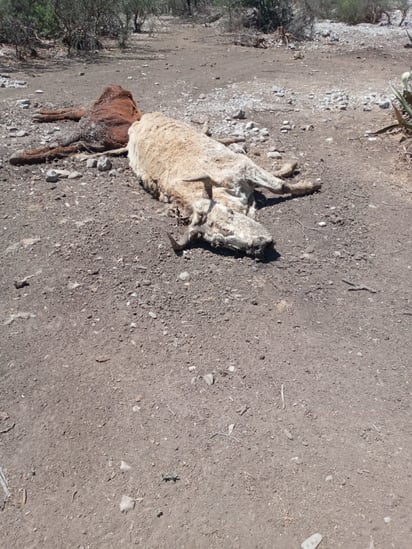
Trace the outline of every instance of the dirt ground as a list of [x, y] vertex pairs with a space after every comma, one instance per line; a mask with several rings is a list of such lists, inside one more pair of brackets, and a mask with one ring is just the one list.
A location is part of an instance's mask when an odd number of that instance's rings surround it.
[[[411, 352], [412, 180], [397, 137], [368, 138], [364, 133], [392, 123], [391, 111], [375, 105], [364, 111], [361, 100], [370, 93], [390, 95], [390, 87], [411, 64], [412, 55], [398, 29], [383, 28], [371, 40], [361, 37], [329, 43], [328, 39], [299, 46], [304, 56], [295, 60], [293, 50], [282, 47], [259, 49], [236, 46], [210, 26], [172, 25], [135, 39], [129, 51], [108, 50], [93, 61], [42, 58], [19, 66], [4, 58], [3, 69], [13, 78], [27, 80], [26, 89], [1, 88], [1, 154], [0, 407], [0, 547], [5, 548], [80, 548], [293, 549], [317, 531], [322, 535], [321, 549], [410, 549], [412, 534], [410, 383]], [[11, 167], [6, 160], [13, 151], [62, 134], [70, 125], [35, 126], [30, 120], [38, 105], [89, 105], [109, 82], [129, 88], [143, 111], [159, 110], [184, 120], [208, 116], [213, 136], [228, 134], [250, 121], [269, 132], [266, 140], [247, 141], [251, 158], [269, 170], [276, 166], [267, 151], [282, 151], [283, 160], [298, 159], [301, 178], [322, 180], [322, 192], [297, 199], [268, 197], [257, 218], [273, 233], [279, 258], [265, 262], [195, 246], [180, 257], [172, 252], [165, 232], [178, 235], [184, 228], [137, 185], [124, 157], [113, 160], [117, 176], [90, 169], [75, 159], [55, 162], [55, 167], [81, 171], [81, 179], [46, 183], [47, 166]], [[322, 99], [336, 89], [350, 95], [347, 108], [322, 109]], [[135, 507], [126, 513], [118, 508], [123, 495], [133, 499]], [[246, 110], [245, 122], [230, 119], [236, 107]], [[25, 111], [15, 102], [29, 97], [32, 106]], [[28, 133], [15, 138], [10, 126]], [[26, 279], [29, 285], [16, 289], [14, 282]], [[280, 131], [287, 120], [292, 130]]]

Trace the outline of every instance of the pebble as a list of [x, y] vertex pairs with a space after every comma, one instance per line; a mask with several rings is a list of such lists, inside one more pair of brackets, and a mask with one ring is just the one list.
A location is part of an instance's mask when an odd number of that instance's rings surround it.
[[280, 159], [282, 158], [282, 154], [280, 152], [276, 151], [270, 151], [267, 153], [267, 157], [273, 159]]
[[58, 175], [58, 178], [63, 179], [68, 178], [71, 172], [68, 170], [63, 170], [57, 169], [53, 171]]
[[391, 105], [390, 101], [388, 100], [384, 100], [378, 103], [379, 107], [379, 108], [384, 109], [389, 109]]
[[86, 167], [90, 169], [91, 168], [96, 168], [97, 166], [98, 161], [97, 158], [88, 158], [86, 162]]
[[82, 174], [80, 172], [74, 171], [69, 173], [68, 177], [69, 181], [71, 179], [78, 179], [82, 177]]
[[191, 277], [190, 273], [186, 271], [182, 271], [178, 276], [179, 280], [185, 282], [189, 281]]
[[16, 138], [17, 137], [24, 137], [28, 135], [28, 132], [24, 130], [20, 130], [15, 133]]
[[322, 540], [322, 535], [319, 533], [315, 533], [301, 543], [301, 549], [316, 549]]
[[318, 224], [318, 226], [323, 227], [327, 225], [327, 223], [323, 221], [320, 221]]
[[124, 472], [131, 470], [131, 466], [124, 461], [121, 461], [120, 466], [120, 470]]
[[58, 173], [54, 170], [48, 170], [46, 174], [46, 182], [50, 182], [53, 183], [57, 182], [59, 178]]
[[35, 93], [38, 94], [42, 94], [45, 92], [43, 90], [39, 89], [35, 90]]
[[276, 86], [272, 86], [271, 90], [272, 92], [273, 93], [279, 96], [283, 96], [284, 94], [284, 88]]
[[214, 384], [214, 378], [213, 374], [206, 374], [203, 376], [203, 380], [210, 386]]
[[68, 289], [70, 290], [74, 290], [80, 286], [80, 283], [74, 282], [69, 282], [67, 286]]
[[109, 172], [109, 176], [114, 177], [118, 177], [120, 174], [122, 172], [117, 169], [111, 169]]
[[9, 80], [9, 76], [8, 75], [4, 75], [2, 74], [0, 78], [0, 87], [3, 88], [19, 88], [27, 86], [27, 82], [22, 80]]
[[245, 129], [249, 131], [255, 128], [255, 123], [251, 121], [246, 124]]
[[105, 156], [103, 156], [99, 158], [97, 162], [97, 169], [100, 171], [110, 171], [112, 168], [112, 164], [111, 160], [107, 157]]
[[119, 507], [121, 512], [126, 513], [131, 510], [135, 509], [135, 500], [129, 496], [123, 495], [120, 502]]
[[23, 99], [16, 101], [16, 106], [17, 106], [23, 109], [27, 109], [31, 106], [31, 102], [30, 99], [26, 98], [27, 99]]
[[36, 315], [32, 313], [28, 312], [18, 312], [16, 313], [11, 315], [8, 319], [4, 321], [3, 325], [10, 325], [16, 320], [21, 319], [26, 320], [34, 318], [36, 318]]
[[238, 154], [242, 154], [245, 155], [246, 153], [246, 151], [244, 147], [237, 143], [234, 143], [228, 146], [234, 152]]
[[244, 110], [240, 109], [233, 113], [232, 117], [233, 119], [237, 119], [242, 120], [246, 118], [246, 115]]
[[155, 312], [151, 311], [148, 312], [150, 313], [148, 313], [151, 318], [155, 319], [157, 318], [157, 314]]

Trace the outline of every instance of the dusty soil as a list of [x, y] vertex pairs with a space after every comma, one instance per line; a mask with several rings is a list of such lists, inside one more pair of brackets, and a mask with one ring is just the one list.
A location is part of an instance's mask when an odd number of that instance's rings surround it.
[[[213, 28], [171, 25], [136, 40], [127, 52], [108, 51], [94, 61], [41, 58], [32, 64], [4, 66], [11, 77], [27, 80], [27, 89], [1, 89], [1, 231], [0, 466], [11, 496], [0, 486], [1, 548], [15, 548], [295, 548], [316, 531], [323, 536], [320, 548], [388, 549], [411, 548], [412, 532], [410, 386], [411, 348], [411, 174], [396, 137], [367, 138], [364, 133], [391, 123], [392, 113], [376, 106], [363, 111], [362, 99], [369, 94], [389, 95], [390, 86], [411, 63], [411, 50], [404, 49], [405, 37], [398, 29], [386, 29], [366, 42], [353, 28], [350, 40], [328, 44], [328, 40], [302, 45], [303, 60], [284, 47], [261, 50], [235, 46]], [[270, 170], [275, 166], [266, 154], [272, 147], [283, 152], [283, 159], [299, 159], [301, 177], [322, 180], [322, 192], [306, 197], [263, 200], [258, 219], [273, 232], [279, 257], [264, 262], [195, 246], [179, 258], [171, 251], [165, 231], [177, 234], [182, 230], [162, 206], [138, 187], [123, 158], [114, 159], [117, 177], [91, 169], [73, 159], [54, 166], [83, 172], [82, 179], [47, 183], [44, 175], [50, 166], [12, 167], [6, 161], [12, 151], [64, 133], [71, 124], [55, 129], [31, 124], [31, 115], [39, 105], [90, 104], [108, 83], [117, 83], [131, 90], [143, 111], [160, 110], [184, 120], [207, 115], [213, 135], [231, 134], [233, 109], [243, 107], [248, 121], [268, 130], [268, 140], [248, 141], [250, 157]], [[325, 110], [322, 98], [337, 90], [350, 95], [347, 108]], [[119, 507], [123, 494], [135, 500], [134, 509], [122, 514]], [[23, 111], [15, 101], [30, 97], [32, 108]], [[27, 136], [11, 138], [9, 126], [28, 132]], [[16, 290], [14, 283], [27, 278], [28, 286]], [[286, 119], [294, 129], [280, 132]], [[272, 92], [275, 85], [285, 90], [284, 95]], [[213, 374], [212, 386], [202, 377]], [[121, 471], [122, 459], [131, 469]], [[178, 277], [188, 271], [189, 281]], [[163, 480], [172, 473], [178, 480]]]

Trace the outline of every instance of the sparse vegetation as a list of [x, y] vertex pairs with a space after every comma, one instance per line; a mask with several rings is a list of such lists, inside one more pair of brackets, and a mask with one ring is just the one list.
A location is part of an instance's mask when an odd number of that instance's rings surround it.
[[403, 87], [402, 91], [393, 88], [397, 101], [397, 104], [393, 104], [393, 106], [398, 125], [409, 134], [412, 132], [412, 88], [410, 83], [412, 76], [412, 72], [405, 72], [401, 78]]
[[317, 15], [320, 17], [326, 17], [349, 24], [370, 23], [377, 23], [381, 21], [383, 17], [386, 17], [388, 24], [391, 24], [391, 13], [395, 10], [401, 10], [401, 18], [399, 24], [402, 25], [406, 17], [411, 5], [409, 0], [318, 0], [316, 8]]
[[400, 25], [402, 24], [410, 7], [410, 0], [193, 0], [89, 0], [85, 2], [81, 0], [0, 0], [0, 41], [14, 45], [18, 58], [35, 54], [41, 40], [46, 38], [60, 40], [67, 48], [68, 53], [85, 51], [92, 52], [102, 47], [102, 37], [117, 38], [120, 47], [126, 47], [131, 32], [140, 33], [148, 17], [165, 13], [188, 16], [206, 11], [217, 4], [227, 14], [229, 31], [243, 26], [267, 33], [279, 30], [290, 34], [297, 39], [310, 36], [315, 18], [326, 17], [352, 24], [363, 22], [377, 23], [385, 14], [389, 23], [391, 22], [391, 10], [397, 9], [401, 11]]

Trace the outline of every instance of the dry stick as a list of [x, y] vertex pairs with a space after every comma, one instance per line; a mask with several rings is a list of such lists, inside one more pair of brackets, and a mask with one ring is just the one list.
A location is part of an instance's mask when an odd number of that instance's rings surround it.
[[167, 404], [168, 405], [166, 405], [168, 409], [173, 416], [176, 416], [176, 412], [173, 411], [171, 407]]
[[282, 405], [282, 409], [285, 409], [285, 405], [284, 390], [284, 386], [285, 385], [281, 384], [281, 395]]
[[10, 431], [15, 427], [15, 423], [12, 423], [9, 427], [5, 428], [2, 430], [0, 430], [0, 434], [4, 434]]
[[234, 436], [230, 434], [230, 435], [226, 433], [222, 432], [215, 432], [210, 436], [210, 440], [211, 439], [219, 435], [219, 436], [223, 436], [228, 438], [231, 439], [235, 440], [236, 442], [240, 443], [240, 440]]
[[1, 468], [0, 469], [0, 485], [2, 488], [4, 492], [6, 498], [8, 498], [10, 496], [10, 492], [8, 488], [8, 485], [7, 480]]
[[371, 293], [377, 293], [377, 290], [374, 289], [364, 285], [358, 286], [356, 285], [352, 282], [346, 279], [342, 279], [343, 282], [351, 286], [349, 289], [348, 287], [348, 291], [367, 291]]
[[81, 161], [100, 157], [105, 156], [120, 156], [127, 153], [128, 150], [127, 147], [121, 147], [123, 148], [114, 149], [96, 153], [89, 154], [83, 153], [81, 153], [74, 155], [74, 158]]

